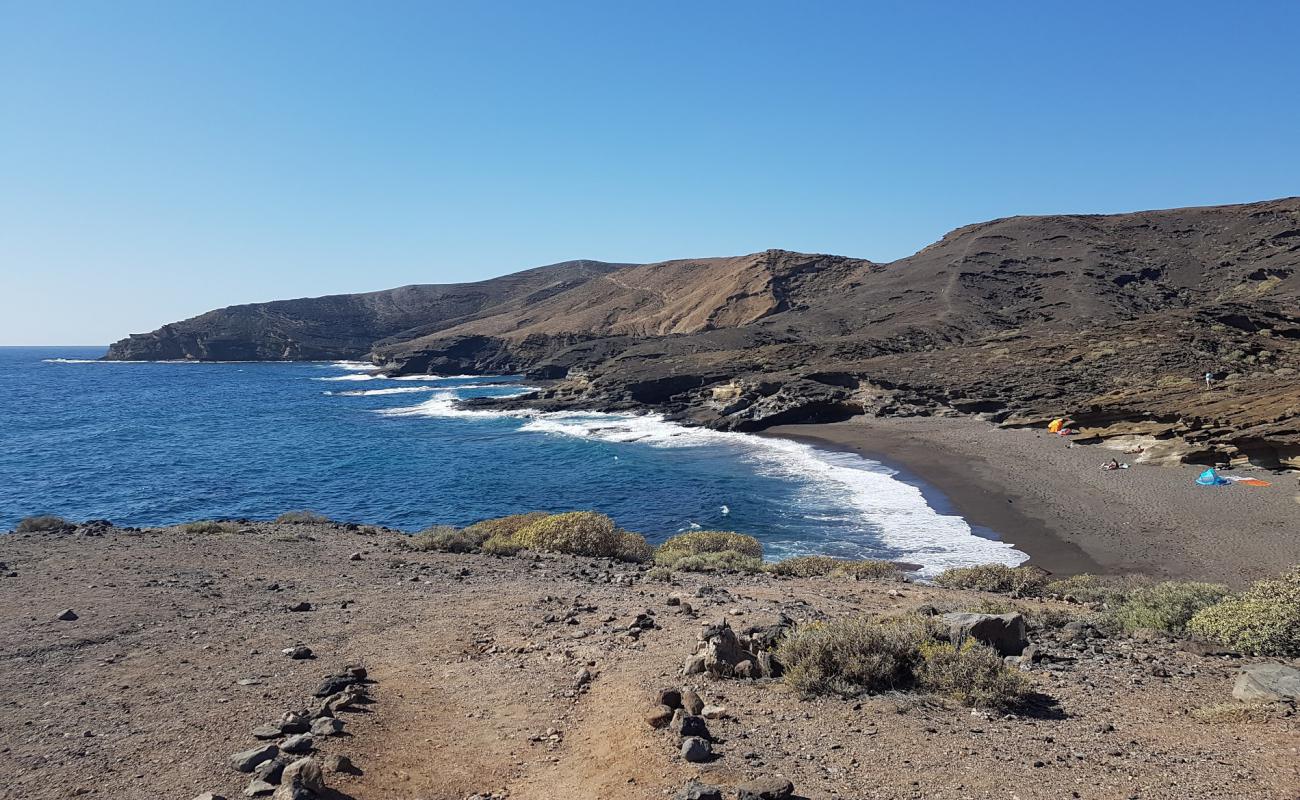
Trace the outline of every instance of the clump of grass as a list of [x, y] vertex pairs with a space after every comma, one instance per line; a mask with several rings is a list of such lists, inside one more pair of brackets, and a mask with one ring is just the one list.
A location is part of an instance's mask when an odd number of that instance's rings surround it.
[[1279, 710], [1275, 704], [1243, 703], [1222, 703], [1194, 709], [1190, 713], [1191, 719], [1204, 724], [1224, 724], [1257, 723], [1265, 722], [1279, 715]]
[[513, 555], [525, 548], [512, 536], [498, 534], [490, 537], [483, 542], [480, 547], [481, 552], [488, 555], [505, 556]]
[[27, 517], [19, 521], [14, 530], [18, 533], [51, 532], [74, 527], [73, 523], [69, 522], [61, 517], [52, 515], [39, 515]]
[[1268, 656], [1287, 657], [1300, 656], [1300, 565], [1277, 578], [1258, 581], [1240, 594], [1229, 597], [1214, 605], [1198, 610], [1190, 620], [1188, 628], [1191, 632], [1217, 641], [1242, 652]]
[[849, 617], [801, 625], [786, 637], [778, 649], [778, 657], [786, 667], [785, 681], [803, 694], [833, 694], [850, 697], [865, 693], [905, 687], [913, 683], [915, 670], [922, 661], [921, 644], [931, 640], [930, 627], [918, 618], [904, 618], [880, 621], [864, 617]]
[[1046, 576], [1043, 571], [1033, 567], [1012, 567], [1001, 564], [986, 564], [969, 567], [947, 569], [935, 578], [935, 583], [946, 588], [973, 590], [1007, 594], [1019, 597], [1035, 596], [1041, 593], [1046, 583]]
[[1131, 592], [1152, 584], [1151, 579], [1136, 575], [1120, 576], [1100, 576], [1084, 573], [1048, 582], [1043, 589], [1043, 594], [1053, 594], [1070, 598], [1083, 603], [1094, 603], [1098, 602], [1113, 606], [1121, 604]]
[[659, 566], [649, 568], [645, 573], [645, 579], [663, 582], [671, 582], [674, 578], [674, 572], [670, 568]]
[[231, 522], [210, 520], [203, 520], [186, 523], [179, 526], [182, 531], [193, 534], [209, 534], [232, 533], [237, 532], [240, 527], [236, 524]]
[[287, 512], [280, 515], [274, 520], [275, 523], [282, 524], [327, 524], [331, 522], [329, 518], [316, 512], [308, 510], [301, 510]]
[[1023, 700], [1029, 689], [1028, 681], [1019, 673], [1008, 669], [999, 655], [992, 649], [967, 638], [960, 648], [946, 642], [926, 642], [921, 645], [922, 660], [916, 672], [916, 681], [919, 688], [954, 700], [968, 706], [1003, 709], [1014, 706]]
[[988, 599], [981, 599], [966, 608], [966, 612], [995, 615], [1001, 615], [1019, 612], [1021, 610], [1009, 602], [1000, 600]]
[[479, 521], [463, 529], [481, 543], [494, 536], [512, 537], [524, 528], [548, 516], [547, 512], [535, 511]]
[[[760, 569], [763, 552], [762, 544], [755, 538], [738, 533], [718, 531], [697, 531], [677, 535], [669, 538], [654, 551], [655, 563], [672, 568], [690, 569], [751, 568], [757, 562]], [[690, 566], [678, 566], [684, 559], [691, 559]]]
[[1216, 604], [1228, 595], [1227, 587], [1217, 584], [1169, 581], [1138, 589], [1130, 593], [1125, 600], [1112, 614], [1114, 621], [1119, 628], [1127, 632], [1132, 632], [1141, 629], [1153, 629], [1181, 636], [1186, 632], [1189, 621], [1200, 611]]
[[825, 576], [842, 577], [858, 580], [901, 580], [902, 574], [895, 565], [887, 561], [871, 560], [848, 560], [825, 556], [800, 556], [787, 559], [768, 565], [765, 569], [775, 575], [791, 577], [810, 577]]
[[408, 537], [405, 544], [412, 549], [422, 551], [432, 551], [458, 553], [465, 553], [477, 551], [482, 543], [476, 536], [466, 531], [449, 526], [433, 526]]

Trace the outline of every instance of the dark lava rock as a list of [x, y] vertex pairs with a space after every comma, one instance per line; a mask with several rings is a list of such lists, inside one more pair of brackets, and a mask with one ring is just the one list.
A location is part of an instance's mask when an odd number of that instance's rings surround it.
[[792, 796], [794, 791], [793, 785], [788, 779], [774, 777], [753, 780], [737, 785], [737, 800], [786, 800]]

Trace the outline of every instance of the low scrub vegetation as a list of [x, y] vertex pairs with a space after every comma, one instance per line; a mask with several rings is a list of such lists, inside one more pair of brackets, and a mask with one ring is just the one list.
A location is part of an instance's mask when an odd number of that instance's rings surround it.
[[1216, 604], [1229, 594], [1225, 586], [1206, 583], [1169, 581], [1133, 590], [1112, 614], [1116, 626], [1127, 633], [1142, 629], [1152, 629], [1176, 635], [1184, 634], [1191, 619], [1201, 610]]
[[1047, 581], [1044, 571], [1034, 567], [1012, 567], [1000, 564], [986, 564], [969, 567], [947, 569], [935, 578], [935, 583], [947, 588], [973, 590], [1007, 594], [1018, 597], [1036, 596], [1041, 593]]
[[469, 531], [447, 526], [433, 526], [410, 536], [407, 540], [407, 546], [414, 550], [459, 553], [476, 552], [483, 542]]
[[314, 511], [305, 510], [287, 512], [280, 515], [274, 520], [275, 523], [282, 524], [327, 524], [331, 522], [329, 518]]
[[1240, 594], [1229, 597], [1214, 605], [1198, 610], [1187, 625], [1191, 632], [1219, 642], [1242, 652], [1275, 657], [1300, 657], [1300, 566], [1277, 578], [1259, 581]]
[[1290, 709], [1285, 710], [1274, 704], [1242, 703], [1222, 703], [1191, 710], [1190, 715], [1193, 720], [1205, 724], [1224, 724], [1261, 723], [1288, 714]]
[[893, 563], [879, 560], [853, 560], [839, 559], [827, 556], [801, 556], [787, 559], [768, 565], [766, 569], [773, 574], [788, 577], [808, 577], [823, 576], [842, 577], [857, 580], [902, 580], [902, 574]]
[[738, 569], [752, 571], [762, 570], [763, 547], [757, 539], [738, 533], [718, 531], [697, 531], [677, 535], [669, 538], [654, 551], [654, 559], [657, 565], [687, 571], [708, 571], [724, 569]]
[[1122, 603], [1132, 591], [1152, 585], [1152, 581], [1144, 576], [1133, 575], [1125, 576], [1099, 576], [1085, 573], [1049, 582], [1044, 587], [1043, 594], [1056, 595], [1083, 603], [1104, 603], [1111, 606], [1116, 606]]
[[959, 648], [947, 642], [927, 642], [921, 646], [922, 660], [916, 672], [917, 686], [926, 691], [949, 698], [968, 706], [1002, 708], [1013, 706], [1024, 698], [1028, 691], [1028, 683], [1023, 675], [1006, 667], [1001, 657], [993, 649], [968, 638]]
[[894, 689], [918, 689], [974, 706], [1008, 708], [1022, 700], [1029, 688], [1024, 678], [1004, 665], [1002, 660], [992, 649], [969, 640], [958, 649], [943, 638], [945, 632], [932, 619], [914, 615], [884, 619], [853, 617], [802, 625], [786, 637], [777, 653], [786, 668], [785, 681], [804, 694], [833, 694], [847, 697]]
[[529, 549], [586, 556], [607, 557], [616, 557], [622, 546], [622, 533], [610, 517], [591, 511], [578, 511], [545, 516], [516, 532], [515, 537], [521, 545]]
[[28, 516], [19, 522], [14, 530], [19, 533], [44, 532], [56, 531], [73, 527], [73, 524], [60, 517], [52, 515]]
[[193, 534], [209, 534], [232, 533], [239, 531], [239, 526], [235, 523], [223, 521], [206, 520], [190, 522], [179, 526], [182, 531]]

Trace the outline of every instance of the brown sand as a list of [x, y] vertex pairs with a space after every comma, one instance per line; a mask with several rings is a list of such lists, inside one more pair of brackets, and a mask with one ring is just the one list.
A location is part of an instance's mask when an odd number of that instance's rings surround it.
[[1068, 440], [1036, 429], [1002, 429], [973, 418], [854, 419], [844, 423], [778, 426], [766, 433], [858, 452], [902, 471], [900, 476], [942, 493], [935, 501], [947, 504], [974, 525], [986, 527], [1031, 556], [1031, 562], [1057, 574], [1138, 572], [1163, 577], [1198, 578], [1239, 584], [1278, 573], [1300, 562], [1300, 514], [1295, 473], [1250, 472], [1274, 484], [1269, 487], [1198, 487], [1193, 481], [1203, 467], [1133, 465], [1130, 469], [1106, 472], [1098, 467], [1113, 457], [1125, 462], [1133, 457], [1099, 446], [1068, 446]]

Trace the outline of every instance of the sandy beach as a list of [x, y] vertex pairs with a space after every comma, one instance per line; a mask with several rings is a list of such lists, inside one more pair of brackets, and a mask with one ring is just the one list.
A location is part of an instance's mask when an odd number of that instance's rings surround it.
[[1038, 429], [1003, 429], [974, 418], [859, 418], [834, 424], [777, 426], [764, 433], [857, 452], [900, 470], [901, 476], [939, 495], [932, 500], [1031, 555], [1031, 562], [1057, 574], [1139, 572], [1159, 577], [1205, 579], [1238, 585], [1277, 573], [1300, 561], [1300, 498], [1296, 474], [1256, 470], [1231, 472], [1271, 480], [1271, 487], [1244, 486], [1200, 487], [1193, 481], [1202, 468], [1192, 465], [1169, 467], [1134, 464], [1128, 470], [1102, 471], [1099, 466], [1113, 457], [1123, 461], [1133, 458], [1101, 446], [1068, 446], [1069, 441]]

